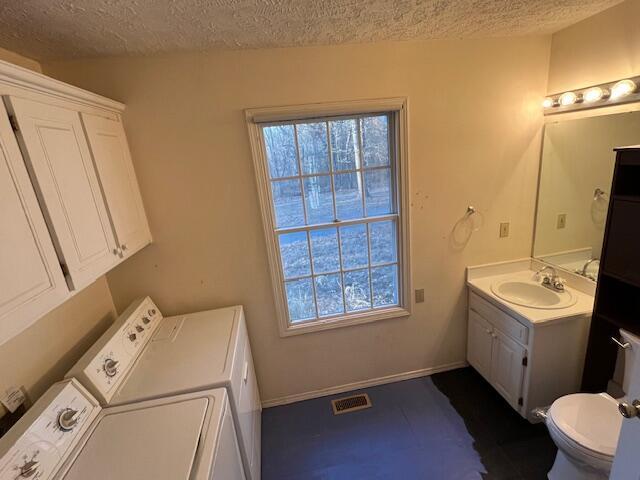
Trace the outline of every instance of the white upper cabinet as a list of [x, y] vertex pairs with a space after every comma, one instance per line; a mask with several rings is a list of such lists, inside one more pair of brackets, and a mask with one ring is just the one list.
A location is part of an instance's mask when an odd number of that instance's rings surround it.
[[17, 135], [49, 225], [60, 260], [66, 270], [67, 279], [73, 289], [79, 289], [89, 284], [120, 261], [120, 254], [102, 194], [78, 111], [17, 97], [4, 97], [9, 110], [17, 124]]
[[0, 316], [0, 343], [22, 331], [45, 313], [61, 303], [68, 296], [69, 292], [51, 239], [6, 112], [4, 106], [0, 102]]
[[123, 126], [119, 119], [113, 119], [101, 116], [84, 113], [81, 116], [92, 155], [97, 169], [98, 177], [113, 227], [118, 247], [123, 256], [131, 255], [151, 242], [151, 236], [144, 209]]

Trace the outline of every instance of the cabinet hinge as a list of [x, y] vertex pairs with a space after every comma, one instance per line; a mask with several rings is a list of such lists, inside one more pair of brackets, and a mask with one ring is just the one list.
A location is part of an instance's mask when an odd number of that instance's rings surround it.
[[9, 122], [13, 131], [16, 132], [20, 131], [19, 130], [17, 122], [14, 116], [13, 115], [9, 115]]
[[519, 397], [518, 400], [518, 402], [517, 402], [519, 406], [522, 406], [523, 404], [523, 397]]
[[529, 365], [528, 364], [528, 357], [523, 357], [522, 361], [522, 365], [525, 366]]

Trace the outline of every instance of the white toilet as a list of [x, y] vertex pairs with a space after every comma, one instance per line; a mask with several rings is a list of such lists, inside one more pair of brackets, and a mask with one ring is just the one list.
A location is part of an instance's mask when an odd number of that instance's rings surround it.
[[[551, 437], [558, 448], [558, 452], [553, 466], [548, 475], [549, 480], [585, 480], [608, 479], [616, 449], [623, 418], [617, 409], [618, 401], [605, 393], [595, 394], [577, 393], [558, 398], [551, 406], [546, 414], [546, 424]], [[630, 345], [624, 350], [625, 356], [623, 389], [626, 393], [634, 371], [640, 371], [640, 338], [620, 329], [622, 340]]]

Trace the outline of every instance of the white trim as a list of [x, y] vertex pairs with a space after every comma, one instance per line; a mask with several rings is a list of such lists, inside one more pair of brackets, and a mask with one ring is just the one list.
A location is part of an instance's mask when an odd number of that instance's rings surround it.
[[407, 101], [406, 97], [395, 97], [391, 98], [337, 102], [329, 102], [312, 104], [275, 107], [252, 108], [245, 110], [245, 116], [248, 123], [256, 123], [279, 122], [295, 120], [301, 120], [321, 116], [325, 117], [332, 116], [365, 114], [370, 113], [388, 111], [396, 111], [406, 108]]
[[[245, 113], [260, 204], [271, 278], [280, 336], [284, 337], [410, 315], [412, 306], [411, 266], [410, 259], [409, 202], [410, 197], [408, 147], [408, 100], [404, 98], [378, 99], [291, 106], [248, 109]], [[392, 167], [397, 183], [394, 187], [396, 193], [398, 240], [398, 265], [401, 275], [398, 295], [399, 307], [376, 310], [369, 310], [361, 314], [353, 313], [325, 320], [321, 319], [296, 325], [289, 324], [283, 275], [276, 236], [275, 215], [270, 192], [271, 188], [265, 149], [261, 128], [265, 122], [324, 117], [334, 115], [356, 115], [373, 112], [390, 113], [390, 128], [394, 128], [395, 148], [395, 161]]]
[[62, 100], [71, 101], [77, 103], [108, 110], [116, 112], [123, 112], [126, 106], [122, 103], [65, 83], [36, 72], [27, 69], [4, 61], [0, 61], [0, 85], [4, 85]]
[[285, 396], [263, 401], [262, 408], [268, 408], [332, 395], [339, 394], [355, 390], [423, 377], [468, 366], [467, 361], [459, 361], [439, 366], [426, 368], [364, 380], [338, 386]]

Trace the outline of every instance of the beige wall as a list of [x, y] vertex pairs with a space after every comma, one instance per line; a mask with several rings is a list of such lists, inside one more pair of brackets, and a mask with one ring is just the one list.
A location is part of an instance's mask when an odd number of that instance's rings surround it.
[[[26, 330], [0, 347], [0, 389], [5, 389], [11, 386], [25, 386], [30, 401], [35, 401], [52, 383], [61, 380], [63, 376], [85, 351], [102, 333], [115, 318], [115, 310], [106, 279], [103, 277], [39, 320]], [[37, 62], [0, 48], [0, 59], [40, 72], [40, 66]], [[0, 404], [0, 417], [6, 412]]]
[[638, 23], [640, 16], [640, 0], [628, 0], [614, 7], [567, 28], [553, 35], [549, 72], [548, 92], [553, 93], [610, 81], [640, 74], [640, 30]]
[[0, 387], [25, 386], [31, 401], [35, 401], [51, 384], [62, 379], [64, 375], [115, 319], [115, 310], [105, 277], [100, 279], [46, 315], [26, 330], [0, 347]]
[[0, 60], [15, 64], [21, 67], [29, 69], [37, 72], [42, 73], [42, 69], [40, 63], [36, 61], [13, 52], [2, 48], [0, 48]]
[[[139, 295], [150, 294], [166, 315], [239, 303], [245, 306], [263, 400], [379, 377], [464, 361], [466, 337], [464, 266], [530, 256], [541, 127], [540, 101], [546, 89], [549, 37], [499, 40], [411, 42], [311, 48], [231, 51], [218, 53], [59, 62], [44, 65], [47, 74], [127, 103], [125, 119], [135, 164], [155, 242], [107, 276], [118, 311]], [[412, 317], [286, 338], [279, 338], [243, 108], [370, 98], [408, 95], [411, 181], [412, 265], [414, 288], [426, 288], [426, 303], [416, 305]], [[450, 246], [450, 230], [470, 203], [485, 213], [486, 223], [462, 252]], [[511, 221], [511, 237], [498, 239], [498, 222]]]

